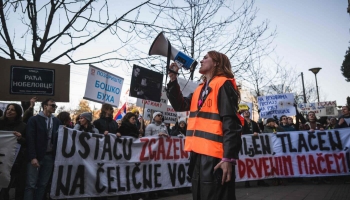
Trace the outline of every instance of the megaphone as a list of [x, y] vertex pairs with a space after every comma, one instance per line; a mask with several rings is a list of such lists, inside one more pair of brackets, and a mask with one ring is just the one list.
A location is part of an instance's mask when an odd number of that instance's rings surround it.
[[[164, 36], [163, 32], [160, 32], [152, 44], [149, 51], [149, 55], [159, 55], [167, 57], [169, 56], [171, 60], [172, 60], [180, 67], [184, 68], [184, 69], [193, 71], [197, 65], [199, 63], [192, 58], [184, 54], [183, 52], [179, 51], [172, 46], [171, 45], [168, 39]], [[169, 51], [170, 55], [167, 55]]]

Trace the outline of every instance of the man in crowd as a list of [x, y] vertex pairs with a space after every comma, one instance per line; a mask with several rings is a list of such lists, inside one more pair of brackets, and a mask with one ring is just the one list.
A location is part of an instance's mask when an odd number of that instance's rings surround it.
[[308, 120], [303, 126], [302, 124], [302, 129], [300, 130], [308, 130], [312, 132], [315, 130], [322, 130], [320, 131], [324, 130], [324, 128], [322, 124], [316, 121], [316, 117], [315, 112], [311, 111], [308, 114]]
[[284, 129], [284, 131], [288, 132], [293, 131], [295, 131], [295, 128], [291, 126], [288, 122], [288, 117], [286, 115], [282, 115], [280, 118], [280, 127]]
[[56, 142], [58, 130], [60, 123], [59, 119], [58, 119], [51, 114], [55, 112], [57, 106], [55, 103], [54, 99], [50, 98], [41, 103], [43, 111], [37, 115], [32, 117], [28, 121], [26, 130], [27, 138], [26, 136], [27, 144], [28, 158], [29, 162], [27, 166], [27, 178], [24, 199], [28, 200], [37, 199], [43, 199], [45, 192], [45, 190], [53, 170], [54, 162], [54, 158], [56, 147]]
[[350, 106], [343, 106], [342, 109], [342, 113], [343, 115], [339, 118], [338, 125], [337, 123], [336, 128], [346, 128], [350, 127], [350, 108], [349, 108]]
[[335, 129], [335, 128], [337, 125], [337, 121], [335, 117], [331, 117], [329, 120], [329, 124], [327, 125], [326, 130]]
[[134, 108], [131, 112], [135, 114], [136, 116], [136, 125], [141, 135], [142, 134], [144, 136], [145, 125], [144, 120], [142, 116], [140, 116], [139, 111], [137, 108]]
[[296, 131], [296, 127], [293, 121], [293, 118], [292, 117], [288, 117], [288, 124], [294, 128]]
[[284, 132], [285, 130], [279, 126], [278, 125], [275, 120], [274, 118], [268, 118], [266, 122], [266, 124], [264, 128], [264, 131], [262, 132], [267, 133], [274, 133], [276, 134], [278, 132]]
[[[259, 136], [257, 135], [261, 132], [257, 123], [254, 121], [250, 119], [250, 114], [249, 110], [243, 110], [241, 112], [243, 116], [245, 121], [244, 123], [243, 134], [251, 134], [254, 136]], [[258, 186], [262, 186], [267, 187], [270, 185], [263, 180], [258, 180], [257, 183]], [[245, 182], [245, 187], [248, 188], [250, 187], [250, 182], [248, 181]]]
[[163, 122], [163, 116], [161, 112], [154, 112], [153, 117], [152, 123], [147, 126], [145, 130], [145, 136], [159, 135], [160, 136], [168, 136], [169, 134], [165, 125]]

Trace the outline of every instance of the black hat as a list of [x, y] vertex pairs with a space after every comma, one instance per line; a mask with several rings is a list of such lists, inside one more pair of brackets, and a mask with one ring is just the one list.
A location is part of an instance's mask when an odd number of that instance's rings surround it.
[[268, 118], [266, 122], [266, 124], [270, 123], [271, 122], [275, 122], [275, 119], [273, 118]]

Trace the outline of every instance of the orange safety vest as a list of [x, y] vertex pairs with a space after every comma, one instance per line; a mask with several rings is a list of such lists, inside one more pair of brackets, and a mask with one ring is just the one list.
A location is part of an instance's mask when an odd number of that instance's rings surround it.
[[209, 86], [211, 90], [208, 94], [204, 102], [202, 107], [198, 111], [198, 101], [204, 84], [202, 84], [197, 88], [193, 94], [191, 103], [186, 135], [185, 142], [185, 151], [192, 151], [198, 153], [222, 159], [223, 155], [223, 135], [222, 122], [219, 114], [217, 101], [219, 90], [227, 80], [231, 81], [235, 89], [238, 90], [234, 79], [230, 79], [225, 77], [216, 77], [210, 81]]

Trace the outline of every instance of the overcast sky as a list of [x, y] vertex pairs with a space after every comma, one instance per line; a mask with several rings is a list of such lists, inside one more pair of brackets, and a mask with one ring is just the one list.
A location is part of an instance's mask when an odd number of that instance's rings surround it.
[[[305, 81], [314, 83], [315, 79], [313, 73], [307, 70], [310, 68], [317, 67], [323, 68], [317, 75], [321, 101], [331, 101], [336, 100], [338, 105], [344, 105], [346, 102], [346, 97], [350, 96], [349, 87], [350, 83], [346, 82], [340, 71], [340, 67], [344, 58], [345, 52], [349, 45], [349, 25], [350, 19], [349, 15], [346, 11], [347, 7], [347, 0], [306, 0], [302, 1], [270, 0], [257, 0], [255, 5], [259, 10], [257, 16], [257, 20], [262, 20], [269, 19], [271, 29], [277, 28], [277, 36], [273, 44], [276, 48], [274, 55], [277, 55], [287, 67], [294, 67], [298, 72], [304, 72]], [[76, 107], [84, 95], [88, 66], [77, 66], [71, 65], [71, 74], [70, 103], [66, 104], [60, 104], [69, 107]], [[83, 57], [89, 54], [92, 55], [100, 50], [104, 50], [107, 45], [115, 45], [112, 40], [105, 39], [106, 33], [102, 38], [86, 46], [87, 51], [83, 54], [74, 56]], [[124, 78], [124, 87], [122, 92], [124, 93], [129, 86], [131, 73], [130, 69], [124, 68], [107, 68], [100, 65], [95, 65], [107, 71], [118, 75]], [[110, 6], [110, 10], [117, 9], [130, 9], [140, 2], [140, 0], [133, 1], [113, 1]], [[45, 62], [51, 58], [50, 55], [45, 55], [42, 60]], [[95, 103], [92, 107], [100, 108], [101, 104]], [[127, 101], [127, 97], [122, 97], [121, 102]], [[52, 49], [52, 54], [56, 51]]]

